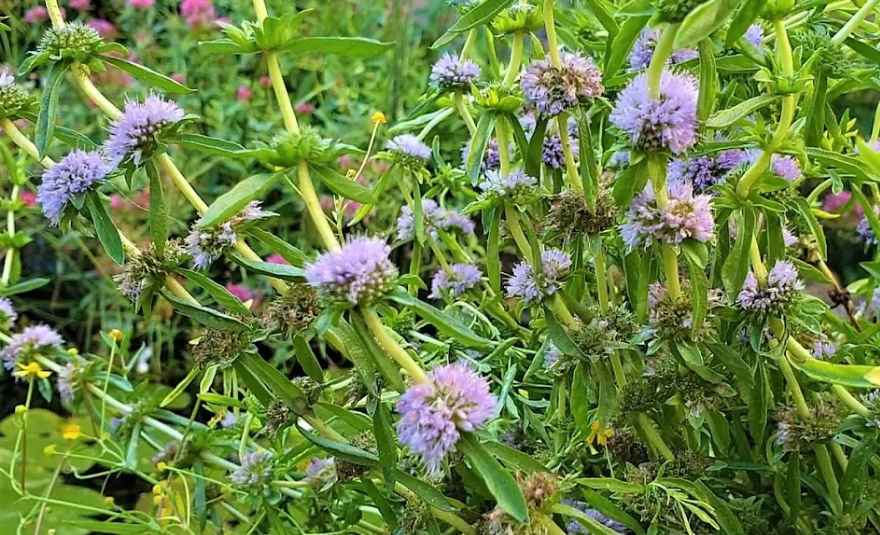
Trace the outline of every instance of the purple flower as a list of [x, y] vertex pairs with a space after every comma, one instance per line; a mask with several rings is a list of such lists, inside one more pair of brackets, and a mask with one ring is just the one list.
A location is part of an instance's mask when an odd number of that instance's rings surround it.
[[512, 196], [527, 190], [534, 188], [537, 184], [537, 180], [533, 177], [526, 175], [522, 170], [518, 170], [506, 175], [502, 175], [497, 171], [490, 171], [486, 173], [484, 181], [478, 185], [483, 191], [501, 196]]
[[696, 191], [705, 191], [720, 182], [726, 175], [729, 170], [720, 167], [718, 159], [712, 156], [701, 156], [689, 159], [675, 159], [669, 163], [667, 176], [670, 183], [676, 183], [691, 184]]
[[763, 31], [762, 27], [758, 24], [752, 24], [745, 33], [745, 40], [754, 47], [760, 49], [763, 45]]
[[[489, 171], [497, 171], [500, 166], [500, 153], [497, 140], [493, 138], [488, 143], [483, 155], [483, 160], [481, 164], [481, 172], [485, 174]], [[465, 143], [461, 149], [461, 153], [462, 161], [466, 163], [467, 161], [470, 148], [470, 143]]]
[[772, 312], [783, 312], [785, 308], [797, 295], [804, 287], [798, 276], [797, 270], [790, 261], [777, 261], [769, 273], [766, 285], [761, 288], [753, 272], [749, 273], [737, 298], [737, 302], [742, 309], [751, 312], [761, 313]]
[[696, 113], [698, 93], [697, 82], [692, 76], [664, 71], [661, 78], [659, 100], [652, 99], [649, 94], [647, 75], [643, 74], [636, 77], [620, 94], [610, 117], [613, 124], [628, 134], [634, 148], [650, 152], [668, 149], [677, 155], [693, 146], [696, 140], [697, 117]]
[[559, 360], [562, 355], [562, 353], [558, 348], [553, 342], [549, 342], [546, 347], [544, 354], [544, 361], [543, 361], [545, 369], [551, 369], [557, 364]]
[[[448, 231], [456, 229], [465, 234], [470, 234], [474, 232], [475, 225], [469, 218], [454, 210], [441, 207], [435, 201], [425, 198], [422, 202], [425, 230], [434, 238], [438, 238], [438, 230]], [[415, 235], [415, 220], [414, 213], [408, 206], [404, 206], [397, 221], [397, 231], [398, 239], [405, 241], [412, 240]]]
[[56, 388], [63, 403], [71, 404], [74, 400], [77, 386], [77, 379], [78, 369], [71, 363], [67, 363], [56, 375]]
[[451, 54], [445, 54], [433, 65], [430, 76], [430, 80], [433, 84], [442, 89], [453, 90], [460, 90], [465, 89], [480, 76], [480, 69], [478, 65], [472, 61], [468, 60], [461, 60], [457, 57]]
[[539, 302], [545, 297], [556, 293], [561, 287], [561, 281], [569, 272], [572, 264], [570, 256], [560, 249], [546, 249], [541, 256], [541, 264], [542, 272], [539, 276], [535, 275], [533, 268], [528, 262], [521, 262], [514, 267], [512, 275], [507, 284], [507, 297], [520, 297], [528, 305]]
[[316, 458], [311, 459], [305, 473], [305, 480], [313, 487], [320, 491], [329, 489], [338, 480], [335, 459], [331, 457], [326, 459]]
[[812, 353], [815, 358], [822, 359], [832, 357], [837, 351], [837, 346], [827, 337], [823, 334], [816, 338], [812, 347]]
[[[867, 246], [875, 245], [880, 243], [871, 226], [867, 216], [863, 215], [858, 224], [856, 230], [857, 234]], [[880, 215], [880, 206], [875, 206], [873, 210], [875, 214]]]
[[678, 244], [687, 239], [693, 239], [704, 243], [713, 237], [714, 223], [711, 206], [711, 197], [707, 195], [694, 195], [690, 184], [679, 182], [669, 183], [668, 203], [664, 210], [657, 206], [655, 197], [650, 185], [633, 201], [627, 214], [626, 220], [621, 226], [621, 234], [626, 245], [631, 249], [641, 246], [648, 247], [655, 241], [670, 244]]
[[489, 384], [466, 364], [455, 363], [436, 367], [428, 373], [428, 382], [412, 385], [399, 399], [396, 407], [401, 416], [397, 429], [400, 441], [421, 458], [430, 472], [436, 473], [446, 455], [455, 445], [463, 432], [472, 432], [495, 415], [497, 401], [490, 391]]
[[783, 241], [786, 248], [793, 247], [798, 244], [799, 238], [786, 227], [783, 227], [782, 231], [783, 237]]
[[[542, 160], [549, 167], [553, 169], [562, 169], [565, 165], [565, 157], [560, 136], [558, 132], [552, 132], [548, 129], [543, 140], [542, 151]], [[576, 161], [579, 156], [578, 129], [576, 121], [573, 117], [569, 117], [567, 124], [568, 132], [572, 153]], [[527, 137], [532, 138], [536, 124], [536, 119], [532, 113], [527, 113], [518, 119]]]
[[253, 487], [261, 485], [267, 482], [271, 478], [273, 469], [272, 462], [273, 456], [271, 452], [267, 451], [257, 451], [244, 454], [241, 459], [241, 465], [230, 474], [230, 481], [236, 485], [244, 487]]
[[45, 325], [34, 325], [25, 328], [23, 331], [12, 336], [7, 345], [0, 353], [0, 359], [4, 360], [4, 365], [7, 370], [13, 369], [16, 362], [26, 354], [32, 352], [37, 352], [51, 347], [58, 348], [63, 344], [63, 339], [55, 330]]
[[437, 270], [432, 279], [430, 298], [436, 299], [440, 299], [445, 295], [455, 298], [460, 296], [470, 289], [476, 286], [480, 283], [482, 273], [478, 267], [471, 264], [458, 263], [450, 266], [449, 270], [441, 268]]
[[539, 60], [528, 65], [521, 77], [521, 87], [526, 100], [530, 103], [542, 114], [553, 116], [602, 94], [604, 90], [601, 73], [590, 58], [571, 53], [562, 52], [560, 68], [554, 67], [549, 59]]
[[432, 155], [431, 149], [426, 145], [416, 136], [409, 134], [403, 134], [395, 137], [386, 143], [386, 148], [400, 158], [401, 158], [403, 163], [414, 165], [423, 165], [429, 161]]
[[192, 258], [194, 267], [198, 269], [206, 269], [230, 247], [234, 245], [238, 238], [231, 222], [227, 222], [215, 228], [201, 228], [197, 224], [191, 228], [190, 232], [185, 239], [185, 247]]
[[122, 116], [113, 122], [110, 128], [110, 134], [105, 144], [105, 150], [108, 156], [115, 165], [130, 159], [137, 165], [154, 150], [158, 143], [160, 134], [163, 129], [180, 121], [185, 116], [183, 111], [175, 102], [167, 101], [156, 95], [151, 95], [142, 102], [130, 101], [126, 103]]
[[91, 190], [105, 181], [106, 177], [114, 168], [107, 163], [99, 152], [86, 152], [79, 150], [73, 150], [62, 160], [43, 173], [42, 181], [37, 191], [37, 200], [41, 206], [44, 215], [54, 225], [58, 224], [68, 203], [75, 197]]
[[390, 287], [398, 272], [396, 266], [389, 260], [390, 248], [384, 240], [377, 238], [360, 237], [349, 240], [340, 250], [326, 252], [305, 267], [305, 279], [326, 298], [339, 301], [346, 301], [354, 305], [365, 303], [385, 293]]
[[781, 178], [790, 181], [794, 181], [800, 178], [802, 174], [800, 166], [797, 160], [791, 156], [773, 155], [771, 162], [771, 168], [773, 173]]
[[3, 297], [5, 298], [0, 298], [0, 325], [7, 327], [11, 326], [17, 319], [18, 315], [10, 299]]
[[[629, 62], [631, 71], [640, 71], [647, 68], [650, 65], [657, 42], [660, 36], [659, 30], [646, 28], [641, 32], [630, 53]], [[699, 53], [693, 49], [682, 49], [677, 51], [673, 52], [670, 59], [671, 63], [676, 64], [685, 62], [699, 57]]]

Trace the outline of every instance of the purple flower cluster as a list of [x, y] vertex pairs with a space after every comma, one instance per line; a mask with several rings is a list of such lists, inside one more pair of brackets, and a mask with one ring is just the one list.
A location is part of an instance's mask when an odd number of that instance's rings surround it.
[[335, 459], [331, 457], [326, 459], [316, 458], [311, 459], [305, 473], [305, 479], [311, 486], [319, 491], [326, 490], [338, 481]]
[[495, 415], [497, 401], [490, 391], [488, 382], [465, 364], [455, 363], [436, 367], [428, 373], [428, 381], [411, 386], [399, 399], [396, 407], [401, 416], [397, 429], [400, 441], [421, 458], [430, 472], [436, 473], [447, 453], [454, 448], [461, 436], [461, 432], [472, 432]]
[[837, 351], [837, 345], [824, 335], [817, 336], [812, 346], [812, 354], [815, 358], [820, 359], [832, 357]]
[[[645, 28], [641, 32], [630, 53], [629, 59], [630, 71], [640, 71], [647, 68], [650, 65], [657, 42], [660, 36], [660, 31], [655, 29]], [[685, 62], [699, 57], [699, 53], [693, 49], [682, 49], [674, 52], [670, 59], [671, 63], [676, 64]]]
[[[562, 141], [559, 132], [547, 130], [543, 141], [542, 150], [542, 161], [549, 167], [553, 169], [562, 169], [565, 165], [565, 157], [562, 145]], [[570, 117], [567, 123], [567, 131], [569, 136], [570, 144], [573, 155], [576, 161], [579, 156], [578, 128], [575, 119]], [[530, 137], [534, 134], [534, 130], [536, 125], [534, 114], [528, 113], [520, 117], [519, 121], [526, 135]]]
[[[485, 174], [490, 171], [497, 171], [500, 167], [500, 153], [497, 140], [493, 138], [488, 143], [483, 155], [483, 160], [481, 164], [481, 172]], [[461, 149], [461, 157], [463, 162], [467, 162], [470, 147], [470, 143], [465, 143]]]
[[500, 196], [514, 196], [534, 188], [537, 184], [537, 180], [533, 177], [526, 175], [524, 171], [518, 170], [504, 176], [499, 171], [489, 171], [479, 186], [484, 192], [491, 193]]
[[628, 248], [633, 249], [639, 246], [649, 247], [654, 241], [670, 244], [678, 244], [689, 238], [702, 242], [708, 241], [713, 237], [714, 225], [710, 195], [694, 195], [691, 185], [683, 182], [672, 182], [668, 186], [669, 197], [667, 206], [662, 210], [657, 204], [654, 193], [649, 185], [632, 203], [626, 217], [626, 221], [620, 227], [622, 237]]
[[62, 160], [43, 173], [42, 181], [37, 190], [37, 200], [41, 206], [43, 214], [53, 224], [57, 225], [60, 221], [65, 209], [72, 199], [95, 188], [105, 181], [108, 174], [113, 170], [113, 166], [106, 162], [100, 152], [87, 152], [80, 150], [73, 150]]
[[353, 305], [366, 303], [385, 293], [398, 275], [397, 267], [389, 260], [390, 248], [384, 240], [377, 238], [360, 237], [351, 239], [339, 250], [326, 252], [305, 267], [305, 277], [308, 283], [319, 291], [325, 298], [349, 303]]
[[602, 75], [591, 58], [564, 51], [561, 55], [561, 64], [559, 68], [554, 67], [549, 58], [536, 61], [528, 65], [521, 77], [521, 87], [526, 100], [541, 113], [550, 116], [554, 116], [602, 94], [604, 90], [602, 83]]
[[450, 266], [448, 270], [443, 268], [437, 270], [432, 278], [430, 298], [436, 299], [440, 299], [445, 295], [455, 298], [460, 296], [470, 289], [478, 285], [480, 282], [482, 274], [480, 269], [476, 265], [461, 263], [457, 263]]
[[403, 164], [411, 166], [423, 166], [429, 161], [432, 155], [431, 149], [426, 145], [416, 136], [409, 134], [403, 134], [397, 136], [386, 142], [385, 148], [392, 152]]
[[18, 315], [11, 301], [7, 298], [0, 298], [0, 327], [8, 328], [17, 320]]
[[113, 123], [110, 128], [110, 134], [105, 144], [104, 149], [109, 158], [116, 166], [130, 159], [135, 165], [139, 165], [143, 157], [148, 156], [158, 143], [158, 138], [163, 129], [180, 121], [185, 116], [183, 111], [175, 102], [167, 101], [156, 95], [151, 95], [142, 102], [130, 101], [126, 103], [122, 116]]
[[4, 366], [7, 370], [11, 370], [20, 359], [27, 354], [32, 352], [36, 352], [53, 347], [58, 349], [63, 343], [63, 339], [55, 330], [45, 325], [33, 325], [12, 336], [5, 348], [0, 351], [0, 360], [3, 360]]
[[430, 81], [436, 86], [441, 89], [450, 90], [460, 90], [465, 89], [480, 76], [480, 69], [478, 65], [472, 61], [468, 60], [461, 60], [452, 54], [446, 53], [433, 65], [430, 76]]
[[804, 287], [799, 278], [797, 270], [790, 261], [777, 261], [768, 276], [766, 285], [761, 288], [753, 272], [749, 273], [737, 298], [737, 303], [743, 310], [757, 313], [782, 312], [793, 300]]
[[[434, 239], [438, 238], [438, 230], [448, 231], [457, 229], [464, 234], [473, 234], [475, 227], [473, 221], [456, 210], [440, 207], [435, 200], [425, 199], [422, 201], [425, 229]], [[409, 206], [404, 206], [397, 221], [397, 235], [399, 240], [406, 241], [412, 240], [415, 235], [415, 218], [412, 210]]]
[[697, 110], [698, 88], [696, 79], [688, 74], [679, 74], [664, 70], [661, 78], [659, 99], [655, 100], [649, 94], [648, 80], [645, 74], [639, 75], [622, 91], [610, 116], [611, 122], [626, 133], [629, 137], [633, 147], [648, 152], [669, 150], [675, 154], [680, 154], [694, 145], [697, 139]]
[[192, 259], [194, 267], [198, 269], [206, 269], [228, 249], [236, 243], [238, 238], [231, 222], [227, 222], [215, 228], [200, 228], [197, 222], [185, 239], [185, 246]]
[[62, 402], [69, 404], [73, 402], [75, 397], [77, 386], [77, 375], [80, 371], [71, 363], [67, 363], [56, 375], [56, 387]]
[[253, 487], [261, 485], [269, 481], [272, 475], [272, 464], [273, 456], [271, 452], [267, 451], [254, 451], [246, 453], [242, 456], [240, 466], [230, 474], [230, 481], [236, 485], [244, 487]]
[[794, 181], [801, 178], [802, 174], [800, 166], [798, 162], [794, 157], [778, 155], [773, 155], [771, 162], [771, 169], [773, 174], [788, 181]]
[[570, 256], [562, 250], [552, 248], [544, 251], [541, 256], [541, 274], [536, 275], [532, 266], [527, 262], [521, 262], [514, 267], [512, 275], [507, 284], [507, 297], [520, 297], [528, 305], [534, 304], [555, 293], [561, 288], [562, 281], [569, 273], [572, 263]]
[[761, 49], [763, 46], [763, 40], [764, 36], [763, 29], [760, 25], [756, 24], [752, 24], [745, 33], [745, 40], [750, 44], [756, 48]]
[[745, 151], [735, 150], [729, 150], [721, 153], [716, 156], [708, 155], [685, 159], [675, 159], [670, 162], [668, 168], [668, 180], [673, 183], [678, 182], [692, 185], [695, 191], [704, 192], [720, 182], [733, 170], [740, 166], [745, 161], [746, 155]]
[[[866, 246], [876, 245], [880, 243], [871, 226], [867, 216], [863, 215], [856, 228], [856, 231], [858, 235], [862, 240]], [[876, 215], [880, 215], [880, 206], [875, 206], [873, 210]]]

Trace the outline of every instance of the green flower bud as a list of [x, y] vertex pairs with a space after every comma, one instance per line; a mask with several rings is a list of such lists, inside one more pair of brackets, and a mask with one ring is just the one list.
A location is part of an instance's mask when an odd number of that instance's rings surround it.
[[58, 29], [48, 29], [42, 38], [37, 50], [39, 54], [47, 54], [50, 59], [57, 60], [71, 60], [79, 62], [86, 62], [96, 53], [103, 42], [100, 36], [96, 30], [82, 23], [75, 22]]
[[273, 142], [274, 155], [268, 158], [269, 163], [283, 167], [292, 167], [303, 161], [318, 164], [330, 164], [334, 162], [339, 152], [333, 141], [321, 137], [317, 131], [311, 128], [305, 128], [299, 133], [291, 133], [280, 136]]
[[767, 0], [762, 14], [764, 18], [771, 20], [778, 19], [784, 17], [791, 12], [795, 5], [795, 0]]
[[664, 22], [677, 23], [683, 21], [690, 12], [706, 0], [659, 0], [657, 8], [658, 8], [660, 20]]
[[495, 17], [491, 24], [492, 30], [498, 34], [510, 34], [520, 32], [533, 32], [542, 28], [544, 24], [542, 8], [531, 4], [527, 1], [523, 0], [518, 2], [509, 8], [504, 10]]
[[0, 119], [17, 119], [29, 112], [33, 111], [36, 105], [36, 101], [24, 88], [14, 83], [14, 78], [10, 75], [0, 72]]
[[475, 95], [475, 101], [477, 105], [489, 110], [494, 110], [500, 112], [514, 113], [518, 111], [523, 102], [522, 98], [515, 90], [496, 83], [478, 91]]

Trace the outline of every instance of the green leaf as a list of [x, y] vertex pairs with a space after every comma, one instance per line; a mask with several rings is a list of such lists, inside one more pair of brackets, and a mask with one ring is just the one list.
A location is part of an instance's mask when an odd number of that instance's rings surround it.
[[706, 124], [707, 128], [719, 129], [726, 128], [731, 126], [743, 118], [772, 103], [780, 97], [777, 95], [761, 95], [746, 100], [730, 108], [715, 113], [707, 119]]
[[168, 208], [165, 199], [161, 177], [157, 168], [151, 159], [147, 164], [147, 173], [149, 177], [150, 184], [149, 188], [150, 196], [149, 216], [148, 218], [151, 235], [156, 254], [161, 258], [164, 254], [164, 250], [169, 234], [168, 223], [169, 219]]
[[519, 522], [527, 522], [529, 518], [528, 507], [516, 481], [510, 473], [499, 464], [497, 460], [484, 448], [472, 433], [463, 433], [456, 447], [462, 452], [473, 468], [482, 478], [487, 487], [496, 500], [499, 507]]
[[457, 319], [438, 309], [401, 290], [397, 290], [388, 295], [391, 300], [409, 308], [417, 315], [430, 323], [443, 333], [454, 338], [467, 347], [481, 348], [486, 349], [492, 345], [491, 341], [478, 335]]
[[789, 507], [789, 511], [787, 516], [791, 519], [797, 519], [799, 516], [802, 502], [801, 491], [801, 475], [800, 456], [797, 452], [789, 455], [785, 479], [785, 500]]
[[612, 189], [612, 196], [618, 207], [628, 207], [635, 195], [644, 189], [648, 179], [648, 173], [645, 172], [646, 160], [643, 159], [633, 163], [622, 171], [615, 180]]
[[540, 115], [537, 121], [528, 145], [526, 156], [525, 169], [525, 173], [529, 176], [536, 177], [540, 176], [541, 165], [543, 160], [543, 145], [548, 122], [548, 118], [544, 115]]
[[393, 488], [393, 484], [398, 458], [397, 441], [390, 414], [385, 404], [380, 401], [376, 405], [373, 416], [372, 423], [373, 432], [375, 437], [382, 469], [389, 488]]
[[645, 530], [638, 521], [624, 510], [616, 505], [614, 502], [606, 498], [599, 493], [590, 489], [584, 489], [584, 498], [586, 502], [605, 515], [627, 527], [638, 535], [645, 535]]
[[841, 497], [847, 509], [851, 510], [856, 508], [858, 502], [858, 498], [863, 495], [870, 476], [869, 469], [871, 461], [877, 449], [877, 441], [873, 440], [867, 440], [860, 443], [853, 450], [850, 455], [840, 487], [841, 493]]
[[715, 60], [715, 51], [713, 43], [710, 39], [704, 39], [699, 43], [700, 65], [700, 75], [698, 105], [698, 116], [701, 121], [706, 121], [712, 113], [714, 109], [719, 84]]
[[394, 479], [413, 492], [426, 503], [431, 506], [438, 509], [451, 512], [457, 510], [441, 492], [431, 485], [400, 470], [392, 469]]
[[167, 76], [144, 66], [129, 61], [124, 59], [107, 55], [100, 55], [101, 60], [110, 64], [129, 74], [133, 77], [149, 87], [156, 88], [171, 94], [188, 94], [195, 91], [187, 87]]
[[745, 34], [749, 27], [758, 17], [767, 0], [745, 0], [735, 14], [728, 29], [726, 39], [726, 45], [729, 49], [734, 45], [739, 38]]
[[120, 265], [124, 264], [125, 258], [123, 247], [119, 233], [112, 221], [106, 207], [97, 192], [92, 191], [86, 194], [85, 201], [93, 223], [95, 227], [95, 231], [99, 241], [110, 258], [116, 263]]
[[308, 440], [317, 446], [329, 452], [336, 457], [357, 465], [372, 467], [376, 465], [379, 461], [379, 457], [370, 452], [345, 443], [329, 439], [312, 433], [299, 426], [297, 426], [300, 433]]
[[316, 178], [329, 189], [342, 197], [366, 204], [373, 200], [373, 192], [368, 188], [351, 179], [341, 175], [330, 168], [319, 166], [312, 166], [312, 176]]
[[710, 0], [699, 5], [695, 8], [685, 17], [676, 33], [674, 43], [674, 49], [694, 47], [701, 41], [709, 36], [726, 22], [734, 6], [734, 0]]
[[[145, 533], [158, 533], [158, 531], [150, 528], [150, 526], [143, 524], [126, 524], [118, 522], [112, 522], [105, 520], [83, 520], [76, 519], [64, 521], [74, 528], [79, 528], [85, 530], [90, 533], [106, 533], [118, 535], [142, 535]], [[107, 514], [112, 515], [112, 510], [108, 510]]]
[[743, 208], [737, 221], [737, 237], [731, 250], [722, 267], [722, 279], [728, 295], [737, 295], [741, 288], [748, 274], [750, 265], [750, 248], [756, 222], [756, 216], [753, 208]]
[[199, 134], [185, 133], [176, 135], [175, 141], [185, 148], [191, 148], [209, 154], [236, 158], [241, 157], [240, 153], [248, 151], [242, 145], [232, 142]]
[[686, 256], [689, 272], [689, 278], [691, 286], [692, 322], [692, 328], [695, 335], [701, 331], [705, 319], [708, 311], [708, 302], [709, 282], [704, 269], [701, 265], [693, 261], [690, 256]]
[[623, 265], [626, 282], [626, 291], [637, 317], [643, 319], [647, 317], [649, 280], [648, 271], [648, 260], [645, 255], [638, 251], [633, 251], [624, 257]]
[[480, 117], [477, 124], [477, 128], [469, 146], [466, 164], [466, 173], [475, 184], [480, 175], [484, 154], [490, 140], [491, 135], [494, 130], [496, 115], [490, 112], [485, 112]]
[[494, 16], [513, 2], [513, 0], [487, 0], [479, 5], [469, 10], [461, 17], [436, 41], [432, 44], [431, 49], [437, 49], [447, 44], [453, 40], [461, 33], [467, 31], [480, 25], [489, 22]]
[[585, 367], [585, 363], [582, 361], [576, 365], [572, 379], [570, 390], [570, 400], [572, 415], [576, 427], [580, 432], [585, 434], [589, 432], [588, 420], [589, 404], [588, 395], [587, 372]]
[[768, 412], [771, 406], [772, 400], [772, 393], [766, 367], [760, 360], [755, 371], [754, 388], [753, 387], [751, 398], [748, 403], [748, 412], [750, 431], [756, 442], [762, 442], [767, 424]]
[[305, 37], [292, 40], [280, 46], [277, 51], [284, 52], [290, 52], [296, 54], [330, 54], [353, 58], [369, 58], [383, 54], [394, 46], [394, 42], [382, 42], [372, 39], [360, 37]]
[[748, 402], [751, 397], [755, 381], [752, 370], [742, 357], [741, 353], [724, 344], [716, 343], [710, 343], [706, 345], [711, 351], [734, 375], [737, 381], [738, 391], [743, 400]]
[[651, 18], [651, 0], [635, 0], [624, 7], [627, 12], [632, 14], [628, 16], [607, 48], [605, 59], [605, 66], [603, 78], [606, 83], [616, 75], [627, 59], [632, 47], [642, 30]]
[[806, 144], [810, 146], [818, 146], [822, 139], [825, 123], [825, 119], [826, 101], [828, 85], [827, 75], [823, 69], [818, 69], [814, 79], [813, 99], [811, 103], [804, 134]]
[[604, 0], [586, 0], [584, 2], [594, 15], [599, 22], [611, 36], [615, 35], [620, 29]]
[[52, 281], [47, 278], [38, 277], [36, 278], [25, 280], [12, 285], [0, 288], [0, 296], [7, 297], [31, 291], [44, 286]]
[[168, 300], [177, 311], [199, 323], [208, 327], [223, 330], [242, 330], [247, 327], [237, 319], [221, 312], [199, 304], [186, 302], [176, 297], [166, 290], [162, 289], [159, 293], [167, 300]]
[[548, 472], [548, 468], [530, 456], [518, 450], [496, 441], [488, 441], [483, 443], [483, 447], [491, 454], [497, 458], [504, 464], [514, 469], [528, 473], [541, 472]]
[[243, 258], [240, 254], [232, 253], [228, 255], [233, 261], [246, 269], [255, 273], [275, 278], [294, 281], [303, 279], [304, 275], [303, 269], [292, 265], [278, 264], [261, 261], [254, 261]]
[[323, 383], [324, 379], [323, 371], [317, 358], [305, 337], [301, 335], [296, 335], [293, 339], [293, 343], [296, 355], [297, 361], [309, 377], [319, 383]]
[[501, 240], [500, 239], [500, 222], [501, 206], [494, 206], [484, 211], [484, 224], [487, 229], [486, 270], [490, 285], [497, 295], [501, 295], [501, 274], [500, 251]]
[[848, 46], [867, 59], [875, 64], [880, 64], [880, 50], [874, 47], [852, 37], [849, 37], [843, 42]]
[[290, 380], [268, 362], [258, 355], [251, 353], [243, 353], [236, 361], [246, 368], [250, 374], [261, 382], [275, 398], [280, 399], [291, 408], [298, 413], [308, 408], [307, 401], [302, 391]]
[[645, 486], [640, 484], [632, 483], [608, 477], [591, 477], [587, 478], [578, 478], [574, 480], [576, 484], [597, 490], [603, 490], [618, 494], [640, 494], [645, 492]]
[[814, 359], [809, 359], [802, 362], [792, 361], [792, 364], [812, 379], [823, 382], [858, 388], [875, 388], [880, 387], [880, 366], [840, 364]]
[[252, 176], [238, 183], [231, 189], [216, 199], [208, 208], [199, 221], [199, 227], [207, 228], [222, 224], [245, 208], [250, 202], [262, 197], [274, 186], [280, 175], [276, 173], [271, 174], [260, 174]]
[[68, 69], [68, 64], [64, 63], [52, 63], [44, 80], [43, 91], [41, 97], [40, 107], [36, 125], [35, 139], [35, 143], [40, 156], [44, 155], [54, 134], [59, 87]]
[[207, 292], [216, 302], [231, 312], [246, 316], [250, 316], [251, 312], [239, 299], [232, 294], [222, 285], [216, 282], [204, 273], [184, 268], [180, 268], [175, 271], [185, 277], [191, 282], [197, 285]]
[[793, 200], [799, 212], [809, 228], [810, 232], [817, 242], [817, 253], [824, 262], [828, 259], [827, 252], [827, 244], [823, 228], [817, 219], [813, 211], [804, 198], [796, 196]]
[[245, 232], [268, 247], [273, 253], [277, 253], [293, 266], [302, 266], [305, 262], [305, 254], [298, 248], [277, 236], [263, 229], [255, 228], [250, 228]]

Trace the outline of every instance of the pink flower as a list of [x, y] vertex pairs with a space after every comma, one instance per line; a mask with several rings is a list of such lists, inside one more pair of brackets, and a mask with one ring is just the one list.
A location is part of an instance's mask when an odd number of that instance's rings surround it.
[[126, 204], [124, 199], [120, 195], [116, 194], [112, 194], [110, 197], [110, 203], [111, 209], [116, 210], [120, 210], [124, 208]]
[[44, 22], [48, 17], [48, 11], [44, 6], [40, 5], [32, 8], [26, 11], [24, 15], [24, 21], [28, 23], [33, 24]]
[[155, 5], [155, 0], [128, 0], [128, 5], [135, 9], [146, 10], [151, 8]]
[[309, 115], [314, 112], [315, 106], [309, 102], [301, 102], [296, 105], [295, 110], [298, 114]]
[[236, 99], [240, 102], [244, 103], [249, 101], [252, 97], [253, 93], [250, 87], [246, 85], [242, 84], [237, 88], [236, 95]]
[[215, 21], [216, 17], [216, 13], [213, 4], [211, 0], [182, 0], [180, 4], [180, 13], [185, 18], [187, 23], [190, 28], [197, 28], [205, 26]]
[[251, 300], [255, 298], [255, 293], [251, 289], [244, 285], [232, 283], [231, 282], [226, 284], [226, 288], [232, 295], [236, 297], [240, 300], [244, 302]]
[[91, 0], [69, 0], [69, 6], [74, 9], [78, 11], [88, 11], [92, 7], [90, 1]]
[[180, 73], [172, 73], [170, 76], [172, 79], [181, 84], [185, 84], [186, 80], [186, 76], [184, 74]]
[[350, 155], [346, 154], [342, 154], [344, 155], [339, 156], [337, 162], [340, 167], [344, 170], [353, 169], [356, 167], [355, 163]]
[[115, 40], [118, 36], [118, 32], [115, 26], [109, 20], [98, 18], [88, 20], [87, 25], [97, 31], [102, 38], [108, 41]]
[[273, 254], [265, 260], [269, 263], [284, 265], [289, 265], [289, 262], [279, 254]]
[[37, 205], [36, 194], [30, 191], [22, 191], [19, 197], [22, 203], [27, 207], [32, 208]]
[[267, 88], [271, 87], [272, 83], [270, 77], [266, 75], [262, 75], [259, 79], [259, 83], [261, 87], [266, 88]]
[[852, 194], [847, 191], [842, 191], [839, 193], [830, 193], [825, 196], [823, 200], [823, 210], [829, 212], [836, 212], [841, 209], [850, 201]]

